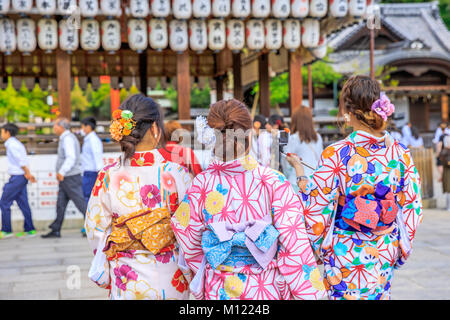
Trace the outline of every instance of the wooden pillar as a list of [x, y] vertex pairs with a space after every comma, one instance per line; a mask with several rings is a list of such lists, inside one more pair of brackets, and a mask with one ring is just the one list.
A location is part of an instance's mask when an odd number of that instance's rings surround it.
[[216, 101], [219, 101], [224, 99], [224, 78], [221, 74], [220, 76], [216, 77]]
[[443, 122], [447, 122], [449, 119], [449, 115], [448, 100], [448, 96], [446, 93], [442, 93], [441, 96], [441, 114], [442, 120]]
[[143, 52], [139, 54], [139, 72], [140, 90], [142, 94], [147, 95], [148, 78], [147, 75], [147, 50], [144, 50]]
[[308, 68], [308, 97], [309, 107], [312, 108], [314, 107], [313, 96], [313, 88], [312, 77], [311, 64], [309, 64], [307, 70]]
[[289, 61], [289, 80], [290, 102], [290, 111], [291, 116], [295, 108], [297, 108], [301, 106], [303, 102], [303, 82], [301, 70], [302, 66], [302, 61], [300, 53], [297, 51], [295, 52], [290, 52], [288, 57]]
[[372, 26], [369, 31], [370, 33], [370, 76], [373, 81], [375, 78], [375, 70], [374, 59], [375, 41], [375, 35], [374, 26]]
[[71, 69], [70, 56], [65, 52], [61, 50], [56, 50], [56, 70], [58, 93], [58, 99], [60, 111], [61, 116], [71, 120], [71, 103], [70, 99], [71, 89]]
[[191, 119], [190, 112], [190, 81], [189, 58], [189, 53], [190, 52], [186, 51], [180, 54], [177, 54], [177, 91], [178, 109], [178, 113], [179, 119], [186, 120]]
[[234, 54], [233, 55], [233, 90], [234, 98], [238, 100], [242, 101], [244, 97], [243, 94], [242, 82], [241, 63], [241, 53], [236, 53]]
[[269, 80], [270, 82], [269, 75], [269, 53], [262, 53], [259, 57], [259, 94], [260, 110], [260, 114], [265, 115], [263, 116], [270, 117], [270, 97]]

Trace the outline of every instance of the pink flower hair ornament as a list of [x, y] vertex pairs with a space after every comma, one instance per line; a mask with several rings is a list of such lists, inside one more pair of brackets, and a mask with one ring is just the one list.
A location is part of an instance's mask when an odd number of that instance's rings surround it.
[[395, 106], [391, 103], [389, 99], [384, 93], [385, 92], [381, 92], [380, 97], [380, 98], [375, 101], [372, 105], [371, 110], [382, 117], [384, 121], [387, 121], [387, 118], [394, 113], [395, 110]]

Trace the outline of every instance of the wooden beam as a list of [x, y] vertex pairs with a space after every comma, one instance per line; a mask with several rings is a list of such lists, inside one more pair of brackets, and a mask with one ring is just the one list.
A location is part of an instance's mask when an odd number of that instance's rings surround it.
[[216, 100], [219, 101], [224, 99], [224, 78], [223, 76], [219, 76], [217, 77], [216, 78]]
[[424, 85], [416, 86], [413, 85], [409, 86], [388, 87], [383, 88], [385, 92], [401, 92], [412, 91], [416, 92], [420, 91], [427, 92], [436, 92], [443, 91], [447, 93], [450, 93], [450, 85]]
[[375, 80], [375, 70], [374, 59], [375, 41], [375, 34], [374, 27], [373, 25], [370, 29], [370, 76], [372, 80]]
[[147, 73], [147, 50], [145, 50], [141, 53], [139, 53], [139, 72], [140, 90], [142, 94], [147, 95], [148, 78]]
[[303, 101], [303, 82], [301, 70], [303, 64], [300, 53], [297, 51], [295, 52], [290, 52], [288, 56], [289, 62], [288, 61], [289, 69], [289, 80], [290, 102], [290, 114], [292, 115], [294, 110], [302, 105]]
[[179, 119], [191, 119], [190, 110], [190, 85], [189, 54], [188, 50], [180, 54], [177, 54], [177, 91], [178, 109], [178, 113]]
[[313, 92], [312, 75], [311, 64], [309, 64], [307, 70], [308, 68], [308, 97], [309, 107], [312, 108], [314, 107], [313, 96]]
[[71, 108], [70, 93], [71, 95], [71, 67], [70, 58], [69, 54], [61, 50], [56, 50], [56, 69], [57, 83], [58, 99], [60, 111], [60, 115], [70, 120], [72, 115]]
[[263, 116], [270, 117], [270, 93], [269, 84], [270, 80], [269, 75], [269, 53], [263, 53], [258, 57], [259, 80], [259, 94], [260, 110], [260, 114], [265, 115]]
[[238, 100], [242, 101], [244, 97], [243, 94], [242, 82], [241, 63], [241, 53], [236, 53], [234, 54], [233, 55], [233, 90], [234, 98]]
[[449, 114], [448, 99], [448, 95], [444, 93], [441, 96], [441, 114], [442, 120], [443, 122], [447, 122], [449, 120], [448, 118]]

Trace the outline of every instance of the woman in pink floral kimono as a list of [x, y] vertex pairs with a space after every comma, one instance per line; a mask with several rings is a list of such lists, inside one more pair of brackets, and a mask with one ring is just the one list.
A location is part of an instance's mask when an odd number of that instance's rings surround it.
[[191, 186], [172, 219], [173, 228], [186, 264], [195, 274], [190, 286], [191, 291], [197, 299], [317, 299], [324, 296], [324, 286], [306, 233], [304, 220], [300, 210], [300, 203], [289, 182], [282, 174], [272, 169], [260, 166], [255, 159], [248, 155], [250, 137], [244, 133], [245, 138], [235, 140], [226, 135], [226, 131], [248, 133], [252, 126], [251, 118], [246, 105], [236, 100], [222, 100], [212, 105], [207, 120], [208, 125], [224, 135], [215, 144], [215, 159], [206, 170], [195, 177]]
[[135, 95], [126, 100], [113, 115], [114, 119], [111, 125], [111, 136], [120, 143], [123, 154], [117, 163], [105, 168], [100, 172], [89, 202], [85, 225], [90, 246], [94, 251], [95, 257], [89, 275], [99, 286], [110, 289], [111, 299], [189, 299], [188, 283], [178, 265], [178, 247], [170, 223], [170, 218], [178, 206], [179, 200], [184, 198], [186, 187], [190, 184], [191, 178], [186, 169], [177, 164], [165, 161], [156, 148], [163, 134], [162, 115], [158, 106], [152, 99], [141, 95]]
[[314, 248], [324, 264], [324, 283], [331, 299], [390, 299], [393, 271], [404, 264], [410, 253], [416, 230], [422, 219], [422, 207], [420, 185], [420, 179], [409, 150], [384, 131], [388, 117], [394, 112], [394, 107], [386, 96], [381, 93], [379, 83], [364, 76], [353, 76], [345, 84], [341, 93], [340, 107], [346, 121], [355, 131], [346, 138], [331, 145], [323, 151], [317, 170], [309, 177], [304, 177], [303, 167], [296, 155], [288, 155], [288, 161], [295, 167], [299, 181], [301, 204], [307, 226], [307, 230]]

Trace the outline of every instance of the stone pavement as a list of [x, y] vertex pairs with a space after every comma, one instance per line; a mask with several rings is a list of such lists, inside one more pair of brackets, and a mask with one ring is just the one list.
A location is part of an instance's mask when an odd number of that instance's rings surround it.
[[[24, 239], [13, 238], [0, 240], [0, 299], [47, 299], [51, 300], [68, 299], [107, 299], [107, 291], [97, 287], [88, 279], [87, 275], [92, 257], [86, 238], [82, 238], [79, 229], [75, 230], [63, 230], [61, 239], [43, 239], [39, 237]], [[395, 273], [392, 285], [392, 299], [412, 299], [416, 300], [427, 299], [450, 299], [450, 224], [450, 212], [439, 210], [426, 210], [424, 214], [424, 221], [418, 231], [413, 253], [407, 264]]]

